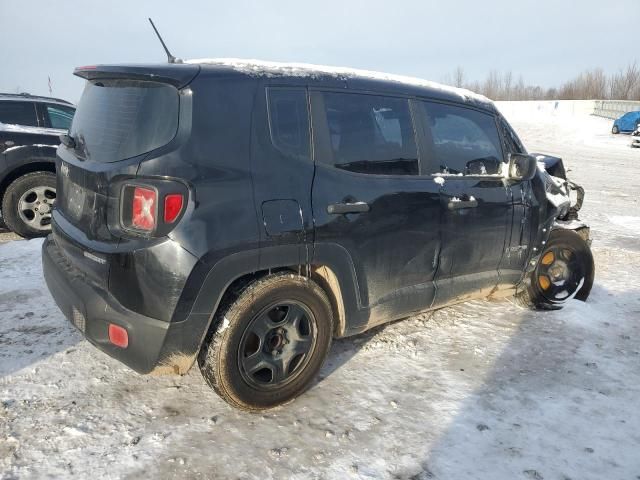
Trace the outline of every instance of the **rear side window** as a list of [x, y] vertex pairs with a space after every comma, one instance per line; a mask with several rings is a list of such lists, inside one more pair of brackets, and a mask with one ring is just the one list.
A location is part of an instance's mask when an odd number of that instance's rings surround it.
[[56, 129], [62, 129], [66, 130], [69, 129], [74, 113], [74, 109], [58, 105], [46, 104], [46, 110], [49, 121], [50, 127]]
[[409, 106], [407, 99], [348, 93], [336, 93], [324, 92], [323, 96], [324, 110], [327, 122], [332, 164], [337, 168], [353, 172], [382, 175], [417, 175], [419, 170], [416, 143]]
[[126, 80], [88, 81], [71, 124], [70, 134], [76, 141], [78, 154], [90, 160], [101, 162], [113, 162], [133, 157], [150, 151], [165, 145], [171, 141], [177, 133], [179, 114], [179, 97], [177, 89], [170, 85], [154, 82]]
[[427, 122], [433, 143], [433, 152], [431, 162], [432, 173], [441, 173], [471, 175], [494, 175], [500, 173], [503, 157], [498, 130], [493, 116], [475, 110], [451, 105], [428, 102], [421, 102], [425, 111]]
[[10, 101], [3, 102], [0, 102], [0, 123], [28, 126], [38, 126], [35, 104], [32, 102]]
[[309, 123], [306, 91], [302, 89], [291, 89], [269, 88], [268, 93], [268, 108], [270, 133], [273, 145], [286, 155], [306, 159], [310, 157], [310, 148]]

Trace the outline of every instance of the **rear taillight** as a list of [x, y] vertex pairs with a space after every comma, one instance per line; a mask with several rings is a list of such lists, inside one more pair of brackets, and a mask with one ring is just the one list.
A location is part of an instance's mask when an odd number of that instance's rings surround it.
[[123, 228], [131, 233], [157, 237], [165, 235], [173, 229], [184, 212], [188, 191], [184, 185], [178, 182], [167, 180], [145, 179], [145, 183], [128, 183], [123, 186], [121, 192], [120, 224]]
[[183, 206], [183, 194], [167, 194], [164, 199], [164, 222], [169, 224], [174, 222], [180, 214]]
[[131, 218], [131, 225], [133, 228], [145, 231], [153, 231], [157, 224], [157, 192], [153, 189], [136, 186], [133, 192]]

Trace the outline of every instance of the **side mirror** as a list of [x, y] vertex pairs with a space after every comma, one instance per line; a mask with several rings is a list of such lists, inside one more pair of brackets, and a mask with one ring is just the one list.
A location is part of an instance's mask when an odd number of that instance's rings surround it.
[[537, 168], [537, 161], [535, 157], [527, 154], [510, 154], [509, 156], [508, 169], [506, 177], [510, 180], [521, 181], [526, 181], [532, 179], [535, 175]]

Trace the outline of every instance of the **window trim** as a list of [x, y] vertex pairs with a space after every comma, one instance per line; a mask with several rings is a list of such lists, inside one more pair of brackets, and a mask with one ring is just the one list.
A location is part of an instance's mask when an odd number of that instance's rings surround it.
[[[422, 155], [420, 134], [416, 125], [416, 118], [412, 106], [413, 96], [406, 95], [348, 88], [337, 88], [317, 86], [309, 86], [308, 90], [309, 108], [311, 116], [311, 128], [312, 158], [315, 165], [338, 170], [344, 174], [370, 178], [407, 179], [416, 179], [421, 177], [422, 165]], [[324, 104], [323, 93], [335, 93], [373, 96], [377, 97], [402, 99], [406, 101], [410, 117], [418, 163], [418, 173], [402, 175], [398, 174], [376, 174], [357, 172], [336, 168], [334, 164], [328, 162], [327, 159], [333, 158], [330, 137]]]

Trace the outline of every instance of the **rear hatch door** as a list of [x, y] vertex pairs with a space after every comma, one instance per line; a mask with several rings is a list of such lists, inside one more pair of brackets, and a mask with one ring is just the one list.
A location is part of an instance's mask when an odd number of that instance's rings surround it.
[[180, 104], [179, 89], [188, 84], [200, 71], [197, 65], [134, 66], [110, 66], [82, 67], [74, 73], [88, 80], [68, 134], [76, 145], [72, 148], [62, 145], [58, 148], [58, 204], [54, 219], [66, 233], [87, 246], [118, 243], [117, 231], [119, 183], [136, 175], [140, 162], [169, 148], [178, 131]]

